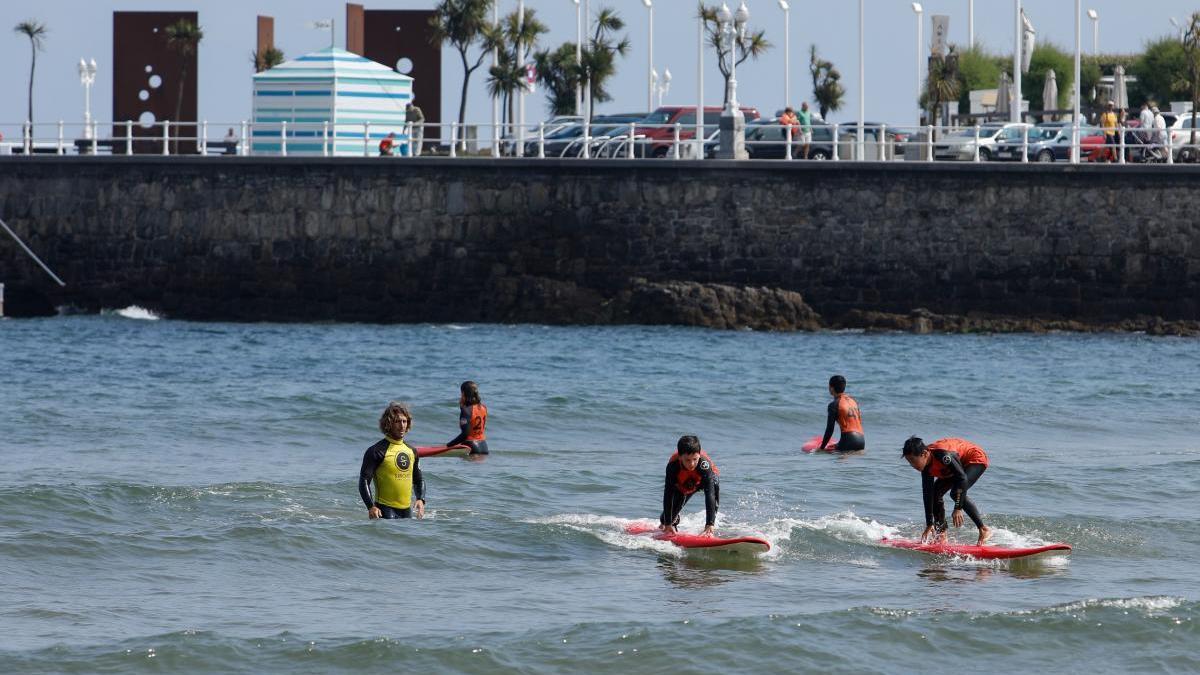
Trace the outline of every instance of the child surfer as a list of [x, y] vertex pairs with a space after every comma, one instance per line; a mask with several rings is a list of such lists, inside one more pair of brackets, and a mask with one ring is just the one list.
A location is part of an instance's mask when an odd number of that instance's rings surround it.
[[902, 455], [915, 470], [921, 472], [926, 527], [921, 536], [921, 542], [936, 540], [944, 543], [947, 538], [943, 498], [949, 491], [955, 505], [952, 515], [953, 526], [962, 527], [964, 510], [979, 530], [977, 545], [984, 545], [993, 533], [983, 522], [975, 505], [967, 495], [967, 490], [976, 483], [988, 466], [988, 459], [982, 448], [961, 438], [943, 438], [927, 445], [920, 438], [912, 436], [903, 445]]
[[833, 399], [827, 407], [827, 425], [818, 449], [825, 449], [831, 438], [835, 423], [840, 427], [841, 433], [835, 449], [839, 452], [865, 450], [865, 440], [859, 407], [856, 401], [845, 393], [846, 379], [840, 375], [830, 377], [828, 388]]
[[701, 447], [699, 439], [691, 434], [679, 438], [676, 451], [669, 460], [666, 469], [662, 512], [660, 516], [660, 528], [666, 533], [675, 533], [680, 519], [680, 512], [695, 491], [703, 490], [705, 498], [706, 518], [703, 535], [713, 535], [719, 504], [719, 490], [718, 469]]
[[482, 459], [489, 454], [485, 431], [488, 413], [487, 407], [482, 403], [477, 384], [472, 381], [465, 381], [460, 386], [460, 415], [459, 419], [460, 433], [445, 445], [449, 447], [464, 445], [470, 448], [469, 456], [473, 459]]
[[[414, 508], [418, 519], [423, 517], [425, 506], [425, 483], [419, 465], [419, 455], [405, 443], [404, 438], [411, 428], [412, 416], [406, 404], [393, 401], [388, 404], [379, 421], [379, 427], [385, 438], [368, 448], [363, 457], [358, 484], [359, 494], [368, 511], [369, 519], [379, 519], [411, 518]], [[373, 481], [375, 488], [375, 493], [370, 489]]]

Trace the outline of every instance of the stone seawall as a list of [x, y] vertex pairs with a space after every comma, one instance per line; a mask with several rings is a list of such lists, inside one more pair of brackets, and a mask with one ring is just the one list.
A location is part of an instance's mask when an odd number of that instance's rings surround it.
[[139, 304], [178, 318], [252, 320], [654, 322], [655, 309], [642, 306], [670, 281], [799, 292], [820, 315], [831, 319], [855, 311], [907, 313], [918, 307], [945, 314], [972, 313], [1106, 322], [1149, 314], [1172, 320], [1200, 320], [1200, 166], [954, 165], [914, 163], [717, 162], [424, 159], [420, 161], [304, 158], [0, 157], [0, 215], [69, 284], [60, 290], [9, 240], [0, 240], [0, 281], [8, 284], [8, 313], [64, 305], [90, 310]]

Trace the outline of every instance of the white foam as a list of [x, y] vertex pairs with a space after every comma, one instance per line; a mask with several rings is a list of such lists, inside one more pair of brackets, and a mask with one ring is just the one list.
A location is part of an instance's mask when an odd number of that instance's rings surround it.
[[685, 550], [669, 542], [654, 539], [647, 536], [627, 534], [624, 530], [626, 526], [636, 523], [648, 523], [652, 521], [591, 514], [561, 514], [547, 517], [530, 519], [524, 522], [536, 524], [558, 525], [577, 531], [587, 533], [608, 544], [621, 548], [632, 550], [649, 550], [662, 554], [680, 557], [684, 554]]
[[138, 320], [156, 321], [160, 319], [160, 316], [145, 308], [136, 305], [132, 305], [126, 308], [115, 310], [113, 313], [124, 318]]
[[1102, 599], [1090, 599], [1059, 606], [1051, 609], [1055, 611], [1068, 612], [1074, 612], [1097, 608], [1110, 608], [1141, 611], [1150, 614], [1155, 614], [1176, 608], [1185, 602], [1183, 598], [1168, 596], [1144, 596], [1142, 597]]
[[858, 517], [851, 510], [820, 517], [812, 521], [800, 520], [794, 521], [797, 527], [824, 532], [837, 539], [853, 543], [859, 543], [878, 544], [882, 539], [895, 536], [899, 528], [883, 524], [871, 519]]

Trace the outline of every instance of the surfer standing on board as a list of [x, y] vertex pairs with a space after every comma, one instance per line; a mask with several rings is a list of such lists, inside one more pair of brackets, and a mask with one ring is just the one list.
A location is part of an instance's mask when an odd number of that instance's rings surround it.
[[967, 490], [976, 483], [988, 466], [988, 458], [981, 447], [960, 438], [943, 438], [927, 445], [920, 438], [912, 436], [903, 445], [902, 455], [915, 470], [921, 472], [926, 527], [921, 536], [921, 542], [935, 540], [945, 543], [947, 527], [943, 499], [949, 491], [955, 505], [952, 515], [953, 526], [962, 527], [964, 510], [979, 530], [977, 545], [984, 545], [992, 534], [991, 529], [984, 525], [977, 508], [967, 495]]
[[485, 431], [488, 413], [487, 407], [482, 404], [477, 384], [472, 381], [465, 381], [460, 386], [460, 415], [459, 419], [460, 433], [445, 445], [449, 447], [464, 445], [470, 448], [470, 459], [482, 459], [489, 454]]
[[692, 435], [685, 435], [678, 440], [676, 452], [671, 456], [666, 467], [662, 514], [660, 516], [660, 527], [664, 532], [675, 533], [680, 519], [680, 512], [695, 491], [703, 490], [705, 498], [706, 518], [703, 535], [713, 535], [719, 504], [719, 473], [717, 467], [702, 449], [699, 439]]
[[[419, 455], [405, 443], [404, 437], [411, 428], [412, 416], [406, 404], [393, 401], [388, 404], [379, 421], [379, 427], [385, 438], [367, 449], [363, 457], [358, 484], [359, 494], [368, 511], [369, 519], [379, 519], [411, 518], [414, 507], [418, 518], [423, 518], [425, 506], [425, 483], [419, 465]], [[375, 495], [371, 489], [372, 480], [375, 486]]]
[[840, 427], [841, 435], [834, 449], [838, 451], [856, 451], [865, 449], [865, 440], [859, 407], [856, 401], [845, 393], [846, 379], [841, 375], [835, 375], [830, 378], [828, 386], [830, 395], [834, 398], [827, 407], [827, 425], [818, 449], [826, 449], [833, 432], [835, 423]]

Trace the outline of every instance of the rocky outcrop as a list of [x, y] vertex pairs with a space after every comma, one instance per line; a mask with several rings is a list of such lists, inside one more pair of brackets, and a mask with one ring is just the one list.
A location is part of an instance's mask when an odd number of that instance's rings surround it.
[[1073, 320], [971, 315], [941, 315], [920, 307], [907, 314], [852, 310], [831, 323], [830, 327], [841, 329], [863, 329], [869, 331], [897, 331], [921, 334], [938, 333], [1020, 333], [1073, 332], [1143, 332], [1151, 335], [1200, 336], [1200, 321], [1167, 321], [1159, 317], [1140, 317], [1114, 322], [1088, 322]]

